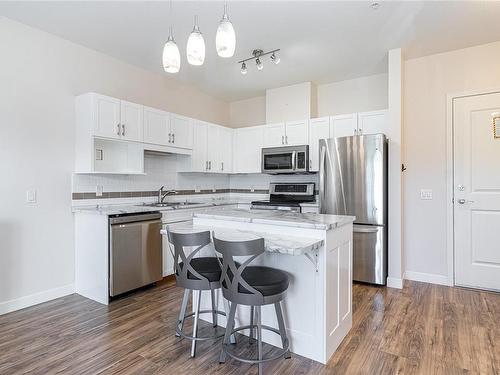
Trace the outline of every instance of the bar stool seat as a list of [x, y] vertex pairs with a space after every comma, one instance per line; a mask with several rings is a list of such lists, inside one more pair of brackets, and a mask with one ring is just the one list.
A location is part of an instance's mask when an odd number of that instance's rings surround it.
[[[221, 269], [218, 260], [214, 257], [199, 257], [191, 259], [190, 264], [193, 269], [199, 274], [205, 277], [211, 282], [219, 282], [221, 275]], [[195, 275], [188, 271], [188, 279], [195, 280], [199, 280]], [[185, 265], [181, 261], [179, 265], [182, 270]], [[178, 275], [178, 272], [175, 274]]]
[[[284, 271], [264, 266], [248, 266], [243, 270], [242, 275], [243, 279], [253, 288], [258, 291], [264, 296], [270, 296], [282, 293], [286, 291], [289, 285], [289, 280], [288, 276]], [[252, 292], [247, 290], [240, 284], [237, 291], [240, 293], [252, 294]]]

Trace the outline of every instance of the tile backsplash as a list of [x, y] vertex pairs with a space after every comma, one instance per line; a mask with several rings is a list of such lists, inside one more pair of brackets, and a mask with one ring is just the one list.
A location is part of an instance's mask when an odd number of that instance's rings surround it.
[[165, 189], [214, 191], [222, 192], [229, 189], [259, 192], [267, 191], [270, 182], [313, 182], [317, 184], [318, 178], [317, 174], [305, 175], [281, 175], [247, 174], [226, 175], [220, 174], [188, 173], [179, 173], [178, 169], [180, 164], [178, 159], [186, 156], [172, 154], [166, 155], [146, 154], [144, 161], [145, 175], [95, 175], [73, 174], [72, 185], [73, 193], [95, 193], [98, 186], [102, 187], [103, 193], [130, 192], [149, 192], [158, 190], [163, 185]]

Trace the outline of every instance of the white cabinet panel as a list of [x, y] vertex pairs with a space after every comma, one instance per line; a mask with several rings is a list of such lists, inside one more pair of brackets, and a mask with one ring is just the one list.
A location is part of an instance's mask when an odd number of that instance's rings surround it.
[[225, 173], [229, 173], [232, 172], [232, 168], [233, 142], [233, 130], [228, 128], [223, 127], [219, 127], [219, 164], [217, 167], [218, 171]]
[[95, 126], [94, 130], [94, 134], [100, 136], [112, 138], [121, 138], [120, 109], [120, 100], [114, 98], [96, 94], [92, 94], [94, 102], [94, 122]]
[[206, 159], [208, 162], [208, 172], [216, 173], [220, 171], [220, 151], [219, 126], [212, 124], [207, 124], [207, 154]]
[[287, 145], [306, 145], [309, 143], [308, 120], [304, 120], [301, 121], [286, 122], [286, 126], [285, 143]]
[[339, 115], [331, 117], [331, 124], [330, 137], [339, 137], [357, 135], [358, 124], [357, 113], [352, 113], [354, 114]]
[[193, 127], [193, 150], [191, 158], [191, 170], [194, 172], [204, 172], [208, 171], [207, 149], [208, 143], [208, 124], [204, 122], [200, 121], [195, 121]]
[[359, 134], [375, 134], [380, 133], [387, 134], [388, 129], [387, 122], [387, 110], [382, 110], [380, 111], [374, 111], [368, 112], [358, 113], [358, 130]]
[[233, 172], [238, 173], [261, 173], [261, 150], [264, 144], [264, 131], [268, 126], [258, 126], [256, 127], [252, 127], [235, 129], [234, 134], [233, 151], [234, 149], [233, 166]]
[[310, 119], [310, 142], [309, 146], [310, 162], [310, 171], [319, 171], [319, 139], [325, 139], [330, 138], [330, 117], [323, 117], [323, 118]]
[[173, 146], [182, 148], [191, 149], [193, 146], [193, 120], [187, 117], [171, 113], [170, 116], [170, 122], [171, 142]]
[[122, 129], [121, 133], [122, 139], [134, 141], [143, 141], [143, 106], [141, 105], [121, 100], [121, 125]]
[[170, 134], [169, 129], [169, 115], [167, 112], [158, 110], [153, 108], [144, 107], [144, 142], [149, 143], [161, 145], [169, 145]]
[[264, 147], [277, 147], [285, 145], [285, 135], [286, 137], [285, 124], [283, 123], [277, 123], [275, 124], [268, 124], [263, 127], [264, 131]]

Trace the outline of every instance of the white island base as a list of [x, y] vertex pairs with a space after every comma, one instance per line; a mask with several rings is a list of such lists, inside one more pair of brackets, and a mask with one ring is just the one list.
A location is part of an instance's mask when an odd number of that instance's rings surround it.
[[[258, 257], [251, 265], [265, 265], [286, 271], [290, 278], [290, 284], [282, 305], [286, 329], [290, 342], [290, 351], [321, 363], [326, 364], [352, 326], [352, 225], [354, 217], [311, 214], [275, 213], [256, 213], [252, 211], [236, 210], [195, 215], [191, 228], [173, 225], [170, 230], [176, 231], [193, 230], [191, 231], [213, 230], [218, 238], [230, 240], [252, 239], [257, 235], [266, 239], [266, 253]], [[262, 324], [278, 328], [274, 306], [262, 306]], [[236, 327], [249, 324], [250, 320], [250, 307], [239, 305], [236, 314]], [[281, 340], [279, 336], [263, 329], [263, 341], [281, 348]], [[202, 293], [201, 309], [211, 309], [209, 293]], [[217, 295], [219, 310], [224, 311], [220, 289]], [[211, 323], [211, 314], [204, 314], [199, 317]], [[225, 328], [225, 317], [221, 316], [217, 322]]]

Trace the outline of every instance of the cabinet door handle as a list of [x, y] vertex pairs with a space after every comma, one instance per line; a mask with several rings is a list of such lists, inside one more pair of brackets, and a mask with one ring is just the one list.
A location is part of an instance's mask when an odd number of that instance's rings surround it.
[[120, 128], [121, 124], [119, 122], [117, 125], [117, 135], [120, 135]]
[[284, 143], [284, 136], [282, 134], [282, 146]]
[[224, 171], [224, 162], [221, 162], [221, 171]]
[[206, 170], [208, 170], [208, 161], [206, 161]]
[[211, 170], [211, 161], [209, 161], [209, 170]]
[[285, 136], [285, 144], [288, 144], [288, 136]]
[[122, 136], [125, 136], [125, 124], [122, 124]]
[[168, 136], [168, 143], [171, 143], [171, 133], [169, 133]]
[[172, 143], [175, 143], [175, 133], [172, 133]]

